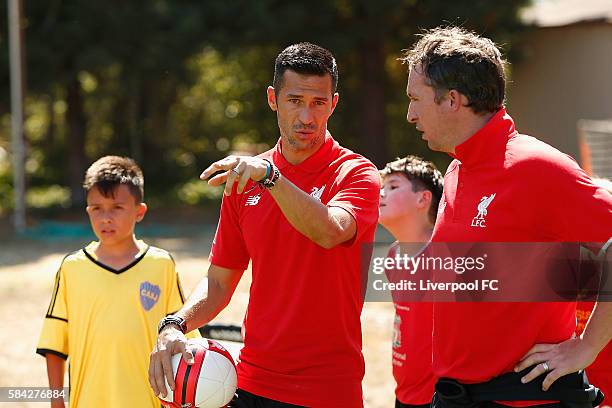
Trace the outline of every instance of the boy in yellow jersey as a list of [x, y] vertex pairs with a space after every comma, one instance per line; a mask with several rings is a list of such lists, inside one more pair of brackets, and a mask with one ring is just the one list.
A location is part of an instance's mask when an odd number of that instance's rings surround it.
[[[165, 316], [179, 310], [184, 300], [174, 262], [170, 254], [164, 250], [149, 246], [134, 236], [134, 225], [143, 219], [148, 207], [143, 201], [143, 173], [132, 159], [114, 156], [106, 156], [93, 163], [86, 173], [84, 183], [87, 196], [87, 212], [94, 232], [98, 240], [64, 258], [57, 273], [50, 303], [36, 352], [46, 357], [50, 388], [63, 388], [65, 361], [69, 356], [70, 406], [81, 408], [114, 407], [160, 407], [159, 402], [148, 384], [149, 351], [153, 349], [157, 336], [157, 323]], [[51, 408], [65, 407], [64, 399], [60, 398], [52, 401]]]

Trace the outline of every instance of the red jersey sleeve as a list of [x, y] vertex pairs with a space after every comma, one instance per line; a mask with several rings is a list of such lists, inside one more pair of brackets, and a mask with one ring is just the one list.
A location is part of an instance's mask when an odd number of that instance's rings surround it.
[[236, 270], [245, 270], [250, 259], [250, 255], [246, 247], [242, 231], [240, 226], [238, 208], [239, 208], [238, 195], [233, 193], [231, 196], [223, 196], [222, 200], [219, 220], [215, 236], [213, 240], [209, 259], [211, 264], [221, 267]]
[[328, 203], [327, 207], [339, 207], [349, 212], [356, 221], [357, 227], [357, 231], [355, 237], [345, 243], [349, 245], [362, 239], [364, 234], [377, 224], [379, 212], [380, 184], [380, 176], [377, 169], [370, 162], [364, 162], [352, 170], [344, 179], [340, 189]]
[[578, 165], [574, 160], [567, 156], [565, 162], [560, 164], [555, 173], [552, 193], [554, 198], [551, 202], [551, 210], [554, 214], [552, 219], [562, 221], [557, 224], [561, 238], [567, 242], [581, 242], [604, 243], [612, 236], [612, 195], [603, 189], [594, 184], [592, 180]]

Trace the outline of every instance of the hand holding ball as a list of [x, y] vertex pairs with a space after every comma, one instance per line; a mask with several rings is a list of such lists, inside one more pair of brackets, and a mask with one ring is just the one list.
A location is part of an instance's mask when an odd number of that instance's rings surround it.
[[227, 350], [220, 344], [214, 340], [198, 339], [191, 342], [196, 345], [194, 351], [194, 363], [190, 365], [186, 363], [181, 354], [172, 355], [172, 365], [176, 387], [173, 392], [166, 381], [167, 396], [159, 399], [166, 408], [183, 408], [187, 407], [210, 408], [216, 408], [223, 407], [230, 402], [234, 395], [237, 385], [237, 375], [234, 360]]

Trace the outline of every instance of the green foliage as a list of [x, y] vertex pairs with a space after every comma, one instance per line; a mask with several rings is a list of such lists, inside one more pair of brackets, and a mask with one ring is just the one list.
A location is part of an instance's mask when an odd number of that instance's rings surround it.
[[181, 203], [187, 205], [195, 205], [204, 204], [210, 201], [217, 201], [221, 199], [223, 192], [223, 186], [215, 187], [209, 186], [206, 182], [199, 180], [191, 180], [178, 187], [177, 192], [177, 196]]
[[0, 216], [4, 215], [7, 211], [13, 207], [12, 173], [10, 171], [10, 164], [8, 158], [8, 154], [5, 149], [3, 149], [0, 143]]
[[68, 188], [57, 185], [50, 185], [52, 186], [35, 187], [28, 189], [26, 196], [26, 202], [28, 207], [36, 209], [43, 209], [55, 207], [67, 208], [70, 204], [70, 192]]
[[[410, 152], [434, 160], [442, 169], [450, 160], [448, 156], [431, 152], [406, 120], [406, 69], [397, 60], [402, 50], [410, 46], [419, 30], [445, 23], [460, 24], [508, 45], [505, 50], [512, 56], [511, 42], [522, 28], [516, 13], [528, 0], [493, 2], [485, 0], [336, 0], [327, 2], [222, 0], [134, 0], [110, 3], [88, 0], [25, 1], [28, 97], [26, 102], [27, 166], [30, 205], [66, 205], [66, 186], [77, 187], [84, 168], [75, 173], [75, 160], [88, 164], [104, 154], [130, 155], [144, 168], [148, 203], [185, 203], [196, 206], [218, 198], [218, 193], [196, 178], [207, 165], [232, 151], [260, 152], [275, 144], [279, 134], [274, 113], [267, 107], [265, 89], [272, 81], [274, 58], [281, 48], [296, 41], [313, 41], [331, 49], [339, 60], [341, 100], [328, 126], [334, 135], [345, 145], [375, 160], [377, 164]], [[9, 151], [8, 90], [8, 48], [5, 33], [0, 33], [0, 148]], [[11, 206], [11, 173], [0, 157], [0, 211]], [[82, 116], [68, 116], [75, 103], [69, 96], [70, 85], [76, 82], [82, 105]], [[0, 17], [6, 21], [6, 2], [0, 2]], [[84, 140], [84, 151], [72, 149], [76, 140]]]

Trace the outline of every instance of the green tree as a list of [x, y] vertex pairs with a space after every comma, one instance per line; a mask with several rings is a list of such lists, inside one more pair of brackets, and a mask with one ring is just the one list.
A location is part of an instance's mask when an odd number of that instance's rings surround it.
[[[94, 89], [86, 89], [85, 80], [90, 79], [89, 84], [103, 84], [107, 79], [115, 83], [103, 88], [105, 92], [112, 88], [119, 91], [115, 96], [115, 104], [112, 136], [117, 139], [127, 140], [129, 154], [142, 159], [144, 133], [158, 127], [146, 118], [158, 116], [163, 120], [175, 90], [175, 83], [185, 76], [185, 60], [201, 46], [203, 33], [198, 16], [203, 10], [199, 1], [154, 1], [136, 0], [111, 4], [95, 1], [53, 0], [48, 2], [26, 1], [24, 13], [27, 20], [25, 31], [28, 87], [33, 95], [45, 95], [51, 101], [61, 100], [66, 102], [64, 138], [64, 151], [65, 175], [71, 190], [73, 204], [80, 205], [84, 202], [81, 185], [82, 176], [89, 159], [86, 153], [87, 142], [98, 135], [89, 135], [90, 125], [97, 112], [87, 112], [87, 92], [97, 96]], [[54, 128], [52, 121], [49, 127], [52, 136]]]
[[[134, 156], [143, 165], [147, 179], [147, 195], [165, 203], [175, 200], [177, 192], [185, 190], [205, 165], [233, 150], [258, 151], [274, 144], [279, 135], [276, 121], [265, 100], [265, 87], [272, 82], [274, 58], [281, 48], [298, 41], [311, 41], [331, 49], [339, 60], [341, 102], [329, 125], [333, 133], [347, 146], [366, 155], [379, 165], [397, 155], [408, 153], [424, 155], [444, 168], [449, 156], [431, 153], [412, 127], [405, 123], [407, 100], [405, 94], [406, 68], [397, 61], [402, 49], [410, 47], [418, 31], [445, 23], [462, 25], [509, 45], [522, 28], [517, 13], [529, 0], [514, 0], [495, 3], [485, 0], [377, 0], [335, 0], [324, 2], [261, 0], [256, 1], [136, 0], [112, 3], [89, 0], [52, 0], [45, 2], [25, 1], [28, 96], [29, 175], [33, 186], [70, 185], [74, 206], [83, 202], [80, 185], [85, 165], [102, 154], [122, 154]], [[7, 46], [4, 33], [0, 33], [0, 128], [0, 140], [7, 144], [8, 81]], [[0, 18], [6, 19], [6, 2], [0, 2]], [[187, 194], [195, 202], [194, 194]]]
[[[389, 139], [409, 133], [402, 120], [406, 113], [398, 116], [397, 104], [406, 105], [404, 91], [406, 78], [404, 69], [394, 60], [401, 55], [400, 50], [409, 47], [415, 39], [415, 34], [426, 28], [431, 28], [445, 23], [458, 24], [503, 42], [508, 42], [523, 28], [517, 13], [529, 0], [514, 0], [494, 3], [486, 0], [459, 0], [451, 2], [443, 0], [340, 0], [321, 2], [262, 0], [255, 2], [246, 0], [229, 2], [216, 0], [207, 2], [206, 25], [211, 28], [210, 43], [222, 50], [258, 46], [265, 44], [279, 49], [293, 42], [302, 41], [316, 42], [333, 50], [339, 60], [341, 81], [340, 86], [342, 101], [331, 126], [339, 130], [339, 137], [351, 146], [367, 154], [378, 166], [391, 157], [389, 147], [394, 143]], [[423, 152], [423, 145], [410, 147]], [[392, 152], [406, 152], [406, 148]]]

